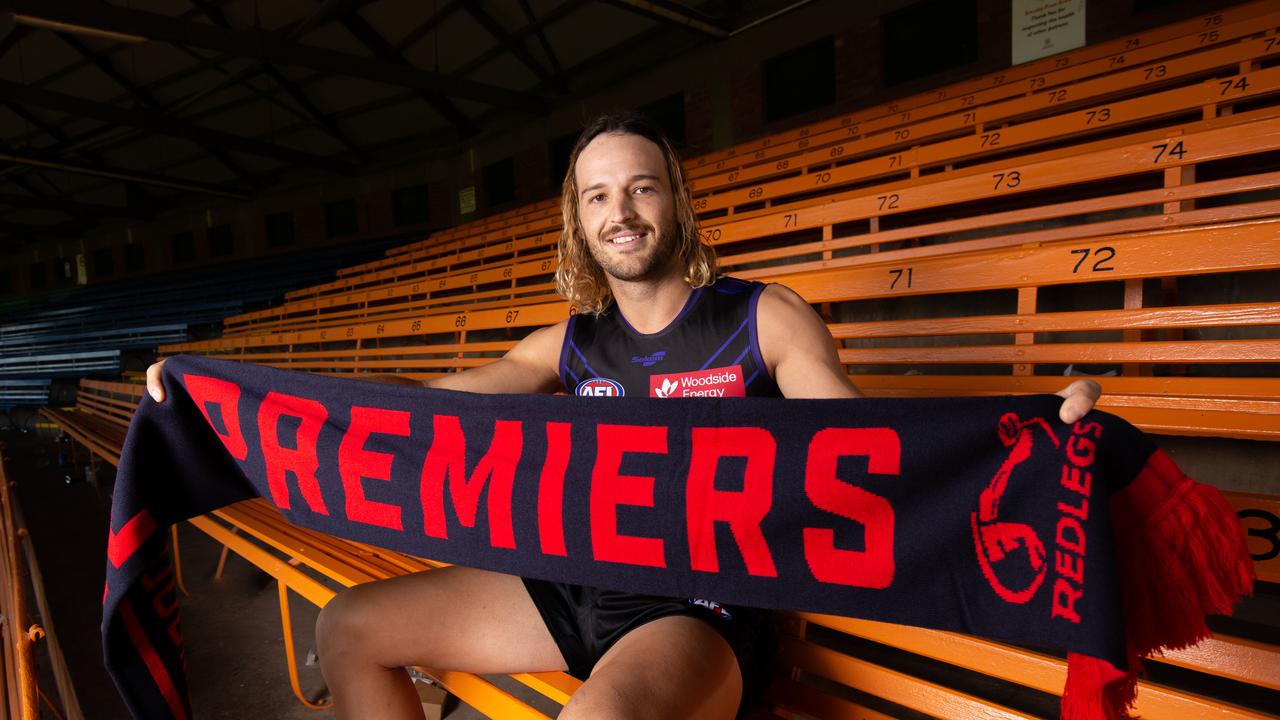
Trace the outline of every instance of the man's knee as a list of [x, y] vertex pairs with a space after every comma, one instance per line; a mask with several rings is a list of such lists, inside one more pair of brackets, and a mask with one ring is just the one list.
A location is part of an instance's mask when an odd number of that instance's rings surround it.
[[323, 659], [334, 661], [349, 654], [360, 646], [356, 641], [367, 630], [364, 626], [370, 613], [366, 603], [361, 602], [361, 594], [353, 587], [340, 592], [323, 607], [317, 617], [315, 631], [317, 650]]
[[559, 716], [559, 720], [655, 720], [650, 702], [645, 702], [644, 698], [630, 697], [621, 687], [585, 684], [574, 694], [572, 702], [567, 705]]
[[317, 650], [322, 659], [331, 663], [350, 660], [378, 662], [379, 641], [385, 633], [393, 631], [391, 620], [379, 609], [386, 604], [375, 599], [379, 589], [377, 582], [366, 585], [354, 586], [341, 591], [322, 608], [316, 620], [316, 638]]

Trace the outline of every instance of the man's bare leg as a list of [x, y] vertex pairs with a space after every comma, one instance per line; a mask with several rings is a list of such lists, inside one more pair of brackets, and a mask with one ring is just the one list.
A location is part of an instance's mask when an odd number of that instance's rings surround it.
[[567, 669], [563, 658], [519, 577], [454, 566], [353, 587], [334, 598], [322, 611], [317, 621], [317, 644], [323, 671], [340, 718], [422, 718], [421, 706], [404, 666], [415, 665], [479, 673], [505, 673]]
[[743, 690], [742, 679], [735, 655], [723, 637], [706, 623], [688, 616], [670, 616], [646, 623], [620, 639], [598, 662], [590, 677], [573, 696], [560, 715], [560, 720], [628, 720], [686, 718], [693, 720], [731, 720], [735, 717]]

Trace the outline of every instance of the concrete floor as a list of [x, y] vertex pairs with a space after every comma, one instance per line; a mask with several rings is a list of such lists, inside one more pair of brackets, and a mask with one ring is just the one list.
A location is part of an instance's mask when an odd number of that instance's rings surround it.
[[[9, 480], [14, 481], [41, 568], [50, 609], [84, 715], [89, 720], [128, 718], [128, 713], [102, 665], [100, 641], [101, 601], [110, 497], [86, 481], [82, 464], [63, 468], [69, 445], [55, 442], [50, 432], [28, 433], [0, 431], [0, 443], [5, 443]], [[184, 523], [179, 530], [182, 571], [188, 595], [181, 598], [181, 615], [193, 709], [196, 719], [231, 719], [330, 720], [336, 716], [331, 710], [308, 710], [294, 696], [289, 684], [275, 580], [232, 553], [220, 580], [213, 578], [221, 546], [198, 530]], [[313, 701], [328, 695], [318, 665], [303, 665], [314, 644], [314, 621], [319, 609], [293, 594], [290, 605], [301, 689]], [[529, 700], [554, 717], [556, 706], [506, 677], [492, 679], [509, 692]], [[485, 716], [453, 699], [446, 705], [448, 720], [476, 720]], [[57, 703], [54, 684], [46, 678], [41, 687]], [[75, 481], [64, 481], [69, 471]]]

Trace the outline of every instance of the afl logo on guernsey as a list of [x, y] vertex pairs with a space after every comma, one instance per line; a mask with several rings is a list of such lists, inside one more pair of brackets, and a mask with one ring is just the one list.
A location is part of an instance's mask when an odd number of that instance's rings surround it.
[[615, 380], [597, 377], [581, 381], [575, 391], [576, 395], [581, 396], [621, 397], [625, 395], [623, 386]]

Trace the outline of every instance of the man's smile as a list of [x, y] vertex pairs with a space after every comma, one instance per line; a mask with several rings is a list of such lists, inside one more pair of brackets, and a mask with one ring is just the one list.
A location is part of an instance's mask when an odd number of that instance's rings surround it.
[[614, 233], [605, 237], [605, 243], [617, 247], [631, 246], [648, 235], [647, 231], [639, 230], [626, 230]]

